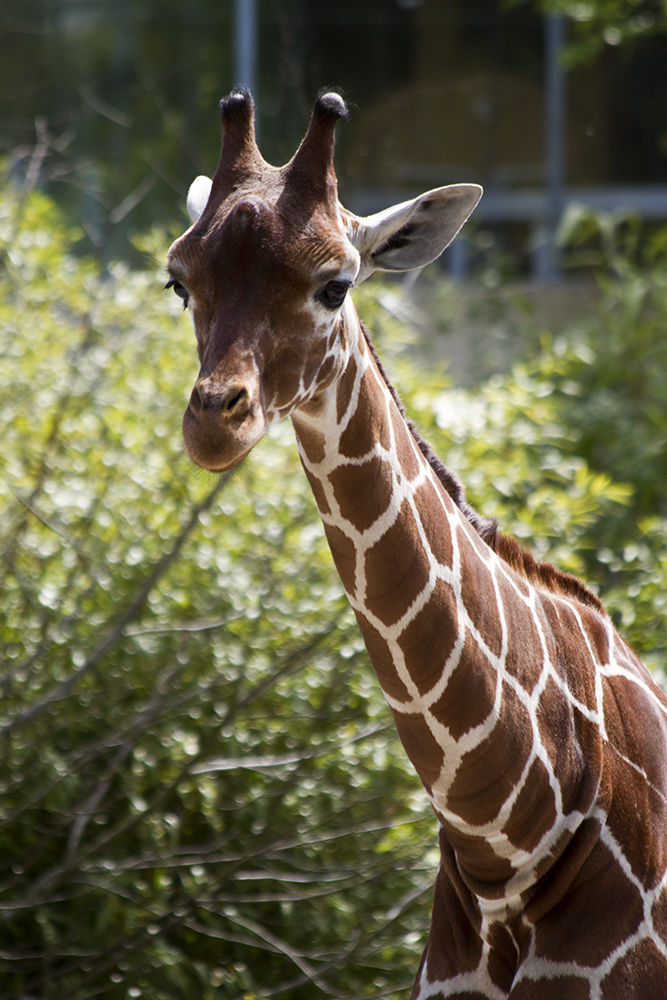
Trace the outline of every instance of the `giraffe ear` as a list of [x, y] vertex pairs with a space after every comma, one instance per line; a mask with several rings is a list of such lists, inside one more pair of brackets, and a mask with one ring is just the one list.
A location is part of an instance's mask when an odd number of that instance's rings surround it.
[[211, 179], [200, 174], [192, 183], [189, 189], [187, 200], [187, 209], [189, 217], [193, 223], [197, 222], [206, 207], [210, 194], [212, 183]]
[[396, 205], [372, 216], [357, 219], [356, 232], [350, 232], [350, 238], [361, 254], [361, 268], [357, 281], [361, 281], [377, 269], [402, 271], [422, 267], [437, 258], [458, 232], [481, 198], [482, 188], [475, 184], [461, 184], [442, 187], [428, 192], [410, 201]]

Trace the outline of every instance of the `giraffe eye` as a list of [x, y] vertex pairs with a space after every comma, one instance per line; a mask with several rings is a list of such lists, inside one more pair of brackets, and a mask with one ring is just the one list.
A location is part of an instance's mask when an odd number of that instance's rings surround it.
[[165, 290], [172, 288], [174, 293], [183, 300], [184, 308], [187, 308], [189, 298], [189, 294], [186, 288], [179, 282], [172, 277], [165, 286]]
[[331, 280], [317, 292], [315, 296], [316, 300], [330, 310], [335, 310], [341, 306], [349, 289], [352, 285], [352, 282], [345, 280]]

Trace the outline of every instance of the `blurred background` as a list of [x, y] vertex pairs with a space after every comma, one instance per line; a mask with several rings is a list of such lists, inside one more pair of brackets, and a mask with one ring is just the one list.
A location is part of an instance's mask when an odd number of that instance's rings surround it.
[[0, 997], [4, 1000], [325, 1000], [398, 1000], [409, 995], [426, 938], [438, 855], [435, 818], [400, 744], [331, 559], [288, 422], [276, 424], [235, 472], [217, 478], [194, 469], [183, 450], [180, 419], [198, 369], [190, 318], [165, 283], [166, 249], [187, 223], [183, 204], [192, 177], [216, 168], [220, 139], [218, 100], [241, 81], [257, 98], [259, 142], [268, 161], [286, 162], [302, 136], [318, 89], [338, 85], [352, 106], [351, 121], [337, 133], [341, 199], [362, 214], [447, 182], [480, 182], [486, 195], [443, 259], [415, 274], [371, 278], [354, 291], [355, 302], [417, 426], [465, 484], [470, 501], [541, 558], [580, 576], [600, 594], [616, 625], [665, 687], [667, 675], [667, 0], [159, 0], [0, 0]]
[[[535, 3], [495, 0], [194, 0], [186, 4], [170, 0], [5, 0], [0, 6], [0, 148], [13, 159], [15, 172], [22, 177], [37, 142], [41, 143], [40, 180], [81, 223], [95, 248], [111, 257], [127, 255], [126, 233], [177, 214], [191, 176], [215, 169], [219, 144], [217, 101], [239, 82], [250, 86], [258, 106], [258, 130], [265, 157], [276, 164], [288, 160], [301, 136], [318, 88], [336, 84], [355, 108], [350, 125], [340, 134], [338, 168], [343, 201], [360, 214], [435, 186], [456, 181], [481, 182], [486, 193], [477, 218], [496, 234], [516, 273], [549, 278], [555, 265], [547, 240], [565, 205], [573, 198], [604, 209], [632, 208], [651, 221], [667, 217], [667, 40], [660, 30], [665, 7], [658, 1], [616, 0], [606, 3], [553, 0], [544, 10]], [[457, 274], [467, 273], [466, 244], [459, 242], [444, 263]]]

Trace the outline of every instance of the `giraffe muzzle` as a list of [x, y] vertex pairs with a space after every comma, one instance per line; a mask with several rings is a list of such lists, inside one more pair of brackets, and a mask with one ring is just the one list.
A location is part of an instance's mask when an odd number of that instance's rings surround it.
[[183, 420], [184, 441], [189, 455], [196, 464], [211, 471], [222, 472], [239, 463], [263, 435], [266, 429], [267, 421], [259, 386], [252, 385], [250, 380], [236, 379], [222, 386], [213, 376], [198, 380], [193, 389]]
[[207, 378], [196, 383], [192, 392], [190, 402], [190, 407], [197, 415], [201, 415], [208, 410], [219, 411], [226, 419], [241, 422], [248, 416], [251, 408], [250, 395], [246, 386], [242, 384], [233, 385], [223, 393], [213, 391]]

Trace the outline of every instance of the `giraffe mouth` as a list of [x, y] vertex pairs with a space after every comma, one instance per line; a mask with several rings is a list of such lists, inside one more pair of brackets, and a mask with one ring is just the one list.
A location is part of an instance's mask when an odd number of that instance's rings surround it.
[[247, 406], [242, 415], [236, 407], [233, 413], [223, 407], [209, 408], [198, 408], [190, 404], [184, 412], [182, 430], [187, 453], [193, 462], [200, 467], [214, 473], [221, 473], [229, 470], [240, 464], [264, 434], [268, 423], [264, 408], [259, 402]]
[[216, 465], [204, 464], [200, 461], [199, 461], [190, 454], [190, 458], [200, 467], [213, 474], [219, 475], [230, 471], [241, 464], [253, 448], [248, 448], [248, 449], [231, 461], [222, 465]]

